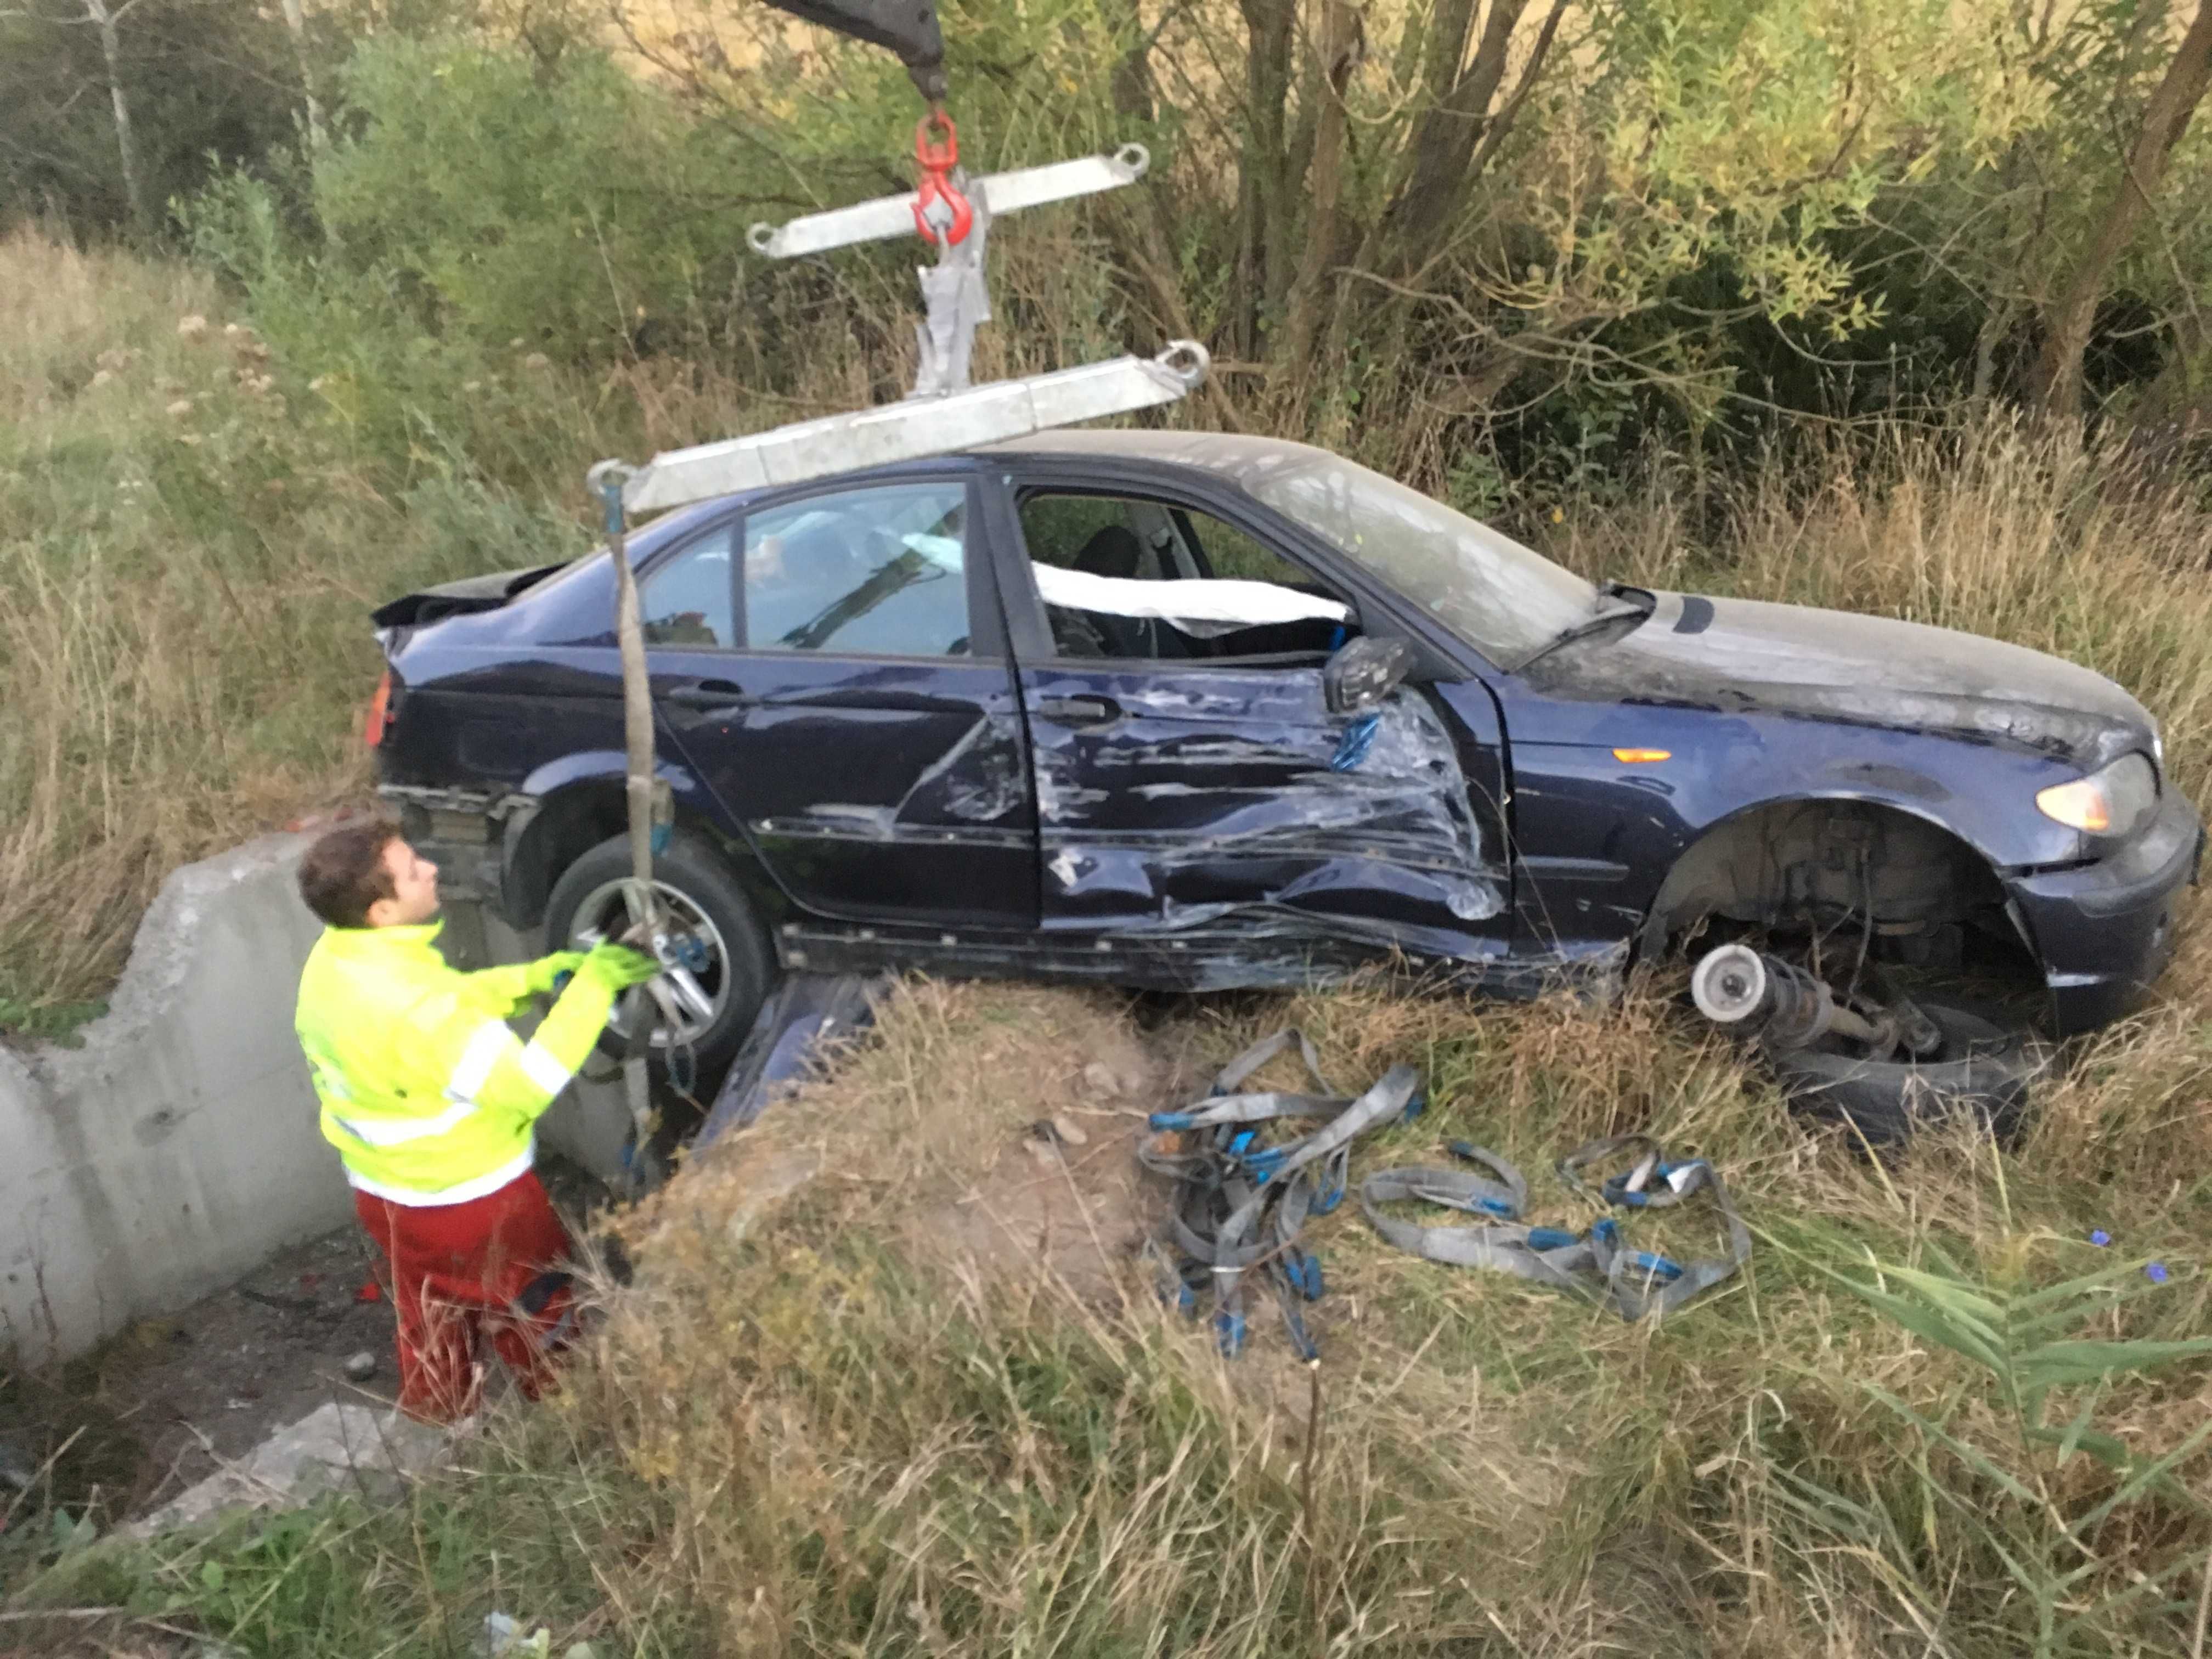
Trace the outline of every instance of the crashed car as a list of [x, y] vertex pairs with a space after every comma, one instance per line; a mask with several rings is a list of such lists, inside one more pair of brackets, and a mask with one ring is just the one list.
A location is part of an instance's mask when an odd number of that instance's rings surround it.
[[[1189, 989], [1305, 984], [1388, 955], [1508, 996], [1620, 971], [1710, 927], [1848, 966], [2014, 971], [2035, 985], [2048, 1030], [2063, 1035], [2113, 1020], [2162, 967], [2203, 840], [2197, 813], [2166, 781], [2155, 722], [2110, 680], [2031, 650], [1900, 621], [1588, 581], [1459, 512], [1328, 452], [1267, 438], [1063, 430], [979, 450], [721, 499], [667, 516], [634, 536], [661, 761], [678, 820], [658, 876], [688, 942], [674, 1040], [710, 1064], [735, 1050], [776, 971], [900, 969]], [[558, 946], [620, 921], [628, 869], [614, 572], [605, 550], [564, 565], [465, 580], [398, 599], [374, 613], [390, 667], [369, 718], [383, 791], [453, 888]], [[1955, 1022], [1906, 1019], [1908, 1059], [1934, 1064]]]

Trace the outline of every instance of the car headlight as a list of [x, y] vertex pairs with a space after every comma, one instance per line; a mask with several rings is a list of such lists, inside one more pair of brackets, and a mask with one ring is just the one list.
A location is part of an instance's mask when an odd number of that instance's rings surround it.
[[2158, 795], [2158, 775], [2150, 759], [2140, 754], [2127, 755], [2085, 778], [2042, 789], [2035, 798], [2039, 808], [2045, 816], [2085, 834], [2118, 837], [2130, 833], [2155, 809]]

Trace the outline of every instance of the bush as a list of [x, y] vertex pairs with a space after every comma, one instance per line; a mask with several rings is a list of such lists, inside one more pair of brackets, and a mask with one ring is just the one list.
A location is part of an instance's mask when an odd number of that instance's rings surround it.
[[726, 286], [741, 245], [742, 223], [725, 205], [733, 191], [705, 133], [680, 122], [666, 100], [597, 52], [569, 52], [551, 65], [458, 39], [386, 37], [364, 41], [342, 76], [350, 134], [315, 170], [314, 201], [346, 269], [373, 273], [432, 331], [453, 330], [485, 343], [520, 338], [557, 358], [575, 361], [619, 350], [645, 317], [695, 316], [702, 293]]

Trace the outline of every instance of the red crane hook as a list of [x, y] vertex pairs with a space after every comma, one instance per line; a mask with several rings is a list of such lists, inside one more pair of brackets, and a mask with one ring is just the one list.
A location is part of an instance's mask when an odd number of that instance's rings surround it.
[[[973, 206], [952, 182], [950, 175], [958, 163], [957, 132], [953, 120], [941, 107], [934, 107], [916, 125], [914, 155], [921, 177], [913, 210], [919, 234], [926, 240], [951, 246], [963, 241], [973, 226]], [[933, 127], [942, 134], [941, 143], [933, 139]]]

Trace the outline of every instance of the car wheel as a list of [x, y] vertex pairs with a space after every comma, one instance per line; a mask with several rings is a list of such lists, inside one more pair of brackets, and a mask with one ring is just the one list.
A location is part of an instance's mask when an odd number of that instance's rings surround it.
[[[649, 1055], [665, 1073], [672, 1044], [689, 1052], [702, 1085], [730, 1060], [741, 1044], [775, 976], [770, 953], [746, 895], [721, 857], [704, 840], [678, 834], [654, 861], [654, 886], [678, 927], [696, 941], [701, 958], [695, 966], [672, 971], [669, 979], [684, 1018], [676, 1033], [656, 1028]], [[623, 890], [632, 872], [629, 842], [625, 835], [605, 842], [583, 854], [562, 874], [548, 898], [546, 935], [553, 950], [588, 948], [590, 936], [618, 937], [629, 925]], [[619, 1056], [629, 1048], [620, 1006], [599, 1045], [603, 1052]]]
[[1820, 1049], [1770, 1050], [1769, 1060], [1794, 1109], [1820, 1120], [1850, 1123], [1875, 1148], [1899, 1146], [1923, 1125], [1974, 1121], [2002, 1141], [2013, 1139], [2022, 1126], [2031, 1081], [2044, 1069], [2045, 1058], [2026, 1036], [1964, 1010], [1923, 1001], [1917, 1006], [1942, 1033], [1942, 1045], [1933, 1058], [1909, 1063], [1876, 1062]]

